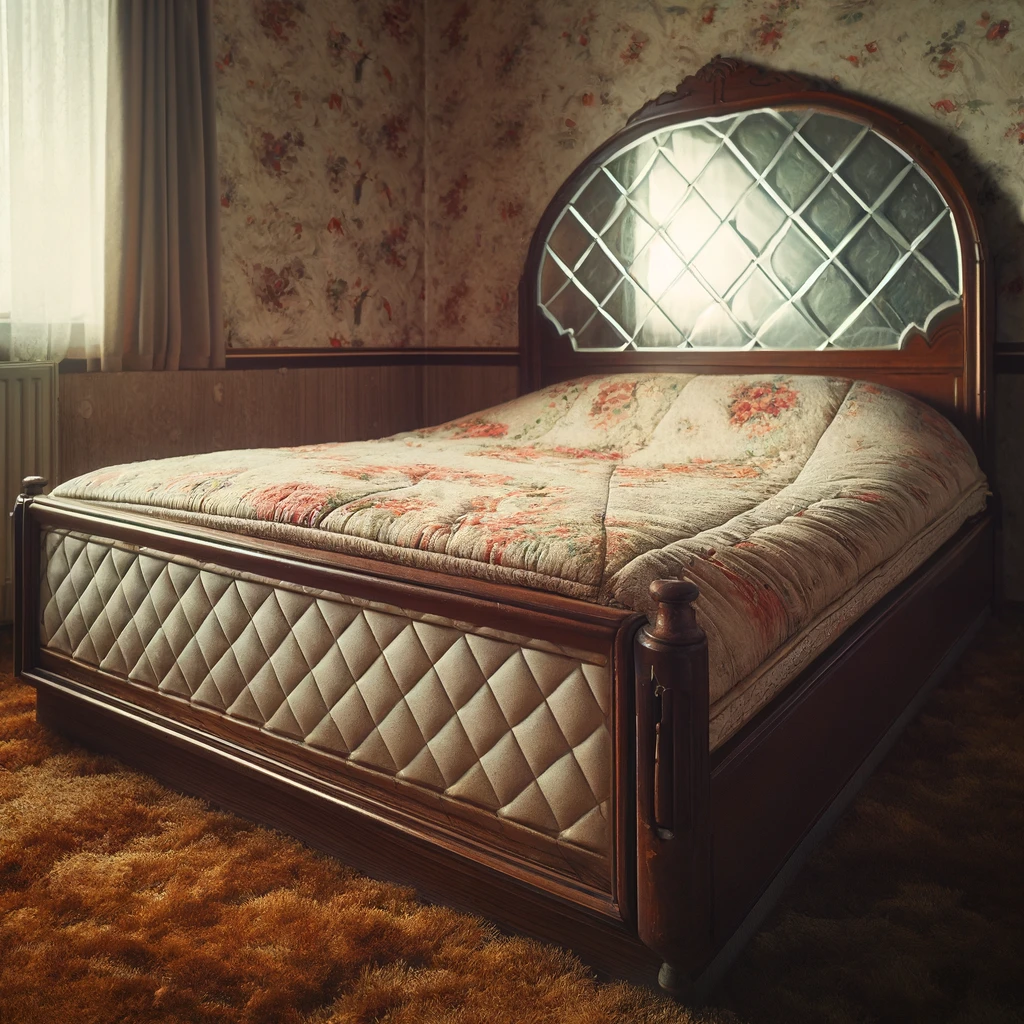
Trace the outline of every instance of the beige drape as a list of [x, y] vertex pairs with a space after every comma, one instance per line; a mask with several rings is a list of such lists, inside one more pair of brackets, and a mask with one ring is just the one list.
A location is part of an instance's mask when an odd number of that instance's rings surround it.
[[210, 0], [112, 0], [110, 16], [105, 343], [99, 367], [105, 370], [210, 368], [225, 365], [219, 293], [219, 204], [215, 134], [213, 42]]

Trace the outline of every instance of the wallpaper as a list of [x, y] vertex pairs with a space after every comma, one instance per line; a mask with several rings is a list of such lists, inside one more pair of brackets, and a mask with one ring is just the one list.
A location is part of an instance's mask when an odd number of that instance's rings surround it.
[[1024, 310], [1024, 6], [1021, 0], [901, 0], [723, 0], [717, 3], [673, 3], [651, 0], [215, 0], [225, 325], [229, 347], [500, 346], [517, 344], [517, 286], [533, 225], [564, 178], [634, 110], [719, 53], [828, 78], [845, 90], [896, 105], [946, 155], [984, 216], [996, 273], [999, 341], [1020, 341]]
[[674, 86], [717, 53], [830, 79], [842, 89], [896, 105], [948, 159], [983, 215], [996, 271], [999, 341], [1024, 341], [1024, 37], [1024, 6], [1019, 0], [970, 3], [956, 0], [726, 0], [718, 3], [616, 2], [612, 0], [429, 0], [426, 23], [426, 248], [427, 344], [501, 347], [517, 343], [516, 291], [533, 226], [560, 184], [578, 164], [646, 100]]
[[218, 138], [221, 184], [225, 334], [229, 348], [407, 346], [423, 342], [423, 0], [215, 0]]

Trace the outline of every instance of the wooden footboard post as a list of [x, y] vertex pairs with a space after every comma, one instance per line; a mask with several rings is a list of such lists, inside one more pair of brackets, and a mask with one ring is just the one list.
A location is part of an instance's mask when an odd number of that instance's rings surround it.
[[39, 579], [38, 550], [30, 548], [33, 537], [29, 529], [28, 510], [33, 498], [43, 493], [47, 482], [43, 477], [30, 476], [23, 479], [21, 493], [16, 500], [15, 507], [11, 515], [13, 519], [14, 553], [14, 583], [15, 589], [13, 646], [15, 675], [20, 675], [23, 669], [31, 667], [31, 660], [34, 656], [34, 626], [38, 618], [37, 600]]
[[637, 745], [637, 909], [639, 938], [663, 958], [659, 982], [668, 992], [684, 995], [692, 975], [708, 961], [711, 945], [709, 708], [707, 640], [691, 606], [699, 591], [691, 581], [659, 579], [650, 585], [657, 606], [656, 620], [639, 631], [635, 646]]

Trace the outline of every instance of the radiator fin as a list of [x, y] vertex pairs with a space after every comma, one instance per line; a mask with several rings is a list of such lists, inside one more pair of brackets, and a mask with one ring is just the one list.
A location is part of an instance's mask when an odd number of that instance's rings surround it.
[[14, 570], [13, 533], [9, 513], [13, 507], [25, 476], [40, 475], [53, 485], [57, 477], [57, 404], [58, 382], [57, 364], [48, 362], [0, 363], [0, 488], [3, 512], [2, 537], [0, 541], [0, 624], [10, 622], [14, 612]]

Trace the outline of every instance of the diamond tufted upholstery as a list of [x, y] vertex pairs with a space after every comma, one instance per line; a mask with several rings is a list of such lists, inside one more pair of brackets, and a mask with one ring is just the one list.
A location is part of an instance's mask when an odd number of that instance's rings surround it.
[[563, 651], [553, 645], [394, 608], [293, 588], [278, 582], [212, 570], [186, 559], [161, 557], [99, 539], [53, 530], [45, 533], [42, 564], [41, 639], [45, 647], [157, 691], [485, 809], [535, 831], [590, 851], [606, 852], [610, 780], [609, 669], [599, 656]]

